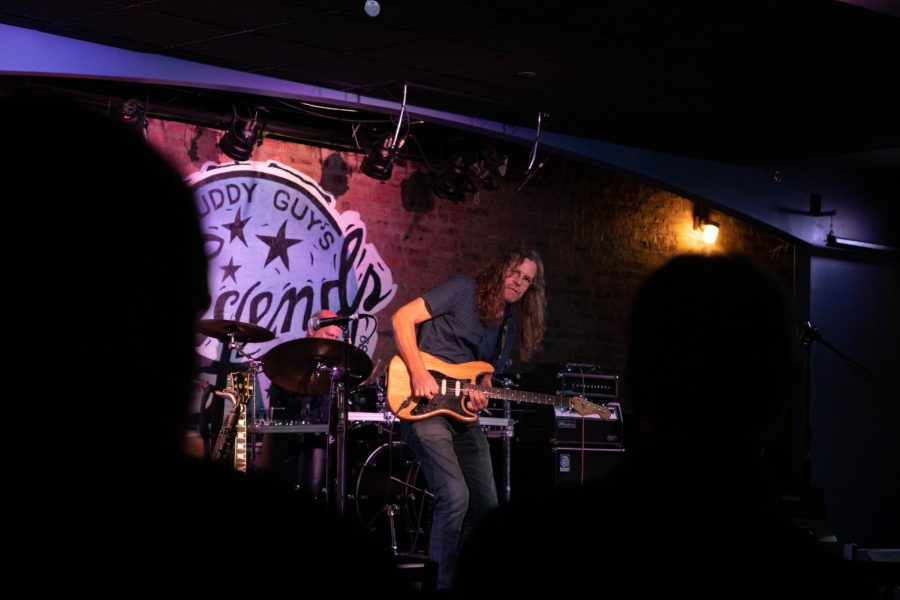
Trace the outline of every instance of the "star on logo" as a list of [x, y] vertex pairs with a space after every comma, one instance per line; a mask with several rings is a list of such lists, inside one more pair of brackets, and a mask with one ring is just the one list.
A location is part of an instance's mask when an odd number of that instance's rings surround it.
[[221, 282], [224, 282], [228, 277], [232, 278], [235, 283], [237, 283], [236, 276], [236, 271], [241, 268], [242, 265], [234, 265], [233, 261], [233, 257], [231, 257], [228, 265], [218, 267], [224, 271]]
[[221, 225], [230, 232], [230, 238], [229, 243], [233, 242], [235, 238], [240, 239], [246, 247], [248, 245], [244, 236], [244, 226], [249, 222], [250, 218], [241, 220], [241, 210], [239, 207], [234, 221], [230, 223], [225, 223]]
[[286, 227], [287, 221], [285, 221], [279, 229], [276, 236], [270, 236], [256, 235], [260, 240], [269, 246], [269, 251], [264, 266], [266, 266], [276, 258], [280, 258], [287, 269], [290, 269], [287, 251], [289, 247], [295, 244], [301, 243], [302, 239], [294, 239], [286, 238]]

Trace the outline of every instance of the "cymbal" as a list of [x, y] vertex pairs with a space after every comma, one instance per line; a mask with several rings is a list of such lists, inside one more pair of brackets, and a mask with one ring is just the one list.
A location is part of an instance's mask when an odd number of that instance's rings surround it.
[[[285, 342], [271, 349], [262, 359], [264, 372], [274, 383], [288, 390], [311, 395], [324, 395], [329, 393], [331, 380], [330, 370], [341, 366], [345, 343], [337, 340], [318, 338], [303, 338]], [[372, 371], [372, 362], [367, 354], [355, 346], [346, 345], [348, 366], [350, 374], [348, 379], [351, 387], [367, 378]], [[327, 369], [317, 369], [321, 365]]]
[[215, 338], [221, 341], [228, 341], [233, 333], [234, 341], [257, 343], [269, 341], [275, 338], [275, 334], [271, 331], [257, 325], [232, 320], [214, 319], [208, 319], [197, 322], [196, 331], [204, 335]]

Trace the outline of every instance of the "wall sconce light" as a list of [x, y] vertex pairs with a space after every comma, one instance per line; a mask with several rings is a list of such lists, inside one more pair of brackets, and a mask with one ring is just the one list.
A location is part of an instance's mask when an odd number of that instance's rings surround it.
[[399, 138], [407, 101], [407, 85], [404, 84], [401, 108], [394, 134], [390, 137], [386, 137], [372, 145], [360, 165], [360, 171], [367, 176], [380, 181], [390, 180], [394, 160], [405, 143], [406, 137]]
[[701, 237], [704, 243], [709, 244], [713, 244], [717, 239], [720, 227], [718, 223], [710, 220], [701, 224]]
[[266, 109], [256, 108], [250, 117], [239, 116], [237, 109], [233, 109], [234, 115], [230, 126], [219, 140], [218, 145], [223, 153], [236, 161], [241, 162], [249, 160], [255, 147], [261, 145], [265, 120], [260, 121], [260, 115], [266, 116]]
[[720, 228], [720, 224], [710, 218], [710, 212], [708, 208], [704, 206], [696, 205], [694, 212], [694, 230], [700, 230], [702, 241], [707, 244], [712, 244], [716, 242]]

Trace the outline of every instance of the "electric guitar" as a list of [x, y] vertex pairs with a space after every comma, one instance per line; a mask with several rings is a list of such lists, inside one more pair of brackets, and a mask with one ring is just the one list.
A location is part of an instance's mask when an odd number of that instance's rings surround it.
[[466, 408], [463, 397], [467, 391], [480, 391], [490, 398], [519, 402], [551, 405], [560, 408], [571, 409], [581, 415], [597, 415], [606, 421], [613, 415], [606, 406], [594, 403], [579, 397], [570, 397], [475, 385], [475, 381], [484, 374], [493, 373], [494, 369], [489, 363], [478, 361], [456, 364], [447, 363], [424, 352], [419, 352], [425, 366], [435, 379], [440, 389], [432, 399], [412, 396], [410, 375], [405, 363], [400, 356], [394, 356], [389, 365], [387, 379], [387, 398], [390, 409], [401, 420], [416, 421], [439, 415], [445, 415], [462, 422], [475, 422], [479, 416]]
[[223, 463], [232, 462], [235, 470], [241, 472], [247, 472], [247, 438], [246, 415], [248, 402], [255, 399], [255, 387], [253, 381], [253, 374], [245, 372], [233, 372], [228, 375], [226, 389], [222, 391], [215, 391], [214, 394], [228, 400], [232, 403], [233, 409], [226, 417], [210, 456], [211, 460]]

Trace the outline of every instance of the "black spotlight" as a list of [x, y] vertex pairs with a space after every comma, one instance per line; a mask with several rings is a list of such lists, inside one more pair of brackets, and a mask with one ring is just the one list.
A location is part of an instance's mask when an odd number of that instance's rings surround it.
[[127, 127], [145, 138], [147, 134], [146, 108], [143, 102], [136, 99], [129, 99], [124, 102], [118, 113], [119, 120]]
[[499, 179], [506, 176], [508, 164], [508, 157], [505, 155], [498, 155], [496, 147], [490, 146], [481, 151], [481, 161], [473, 166], [473, 171], [477, 176], [478, 184], [481, 189], [492, 191], [496, 191], [500, 188]]
[[392, 136], [388, 136], [372, 145], [369, 151], [363, 159], [360, 165], [360, 171], [367, 176], [377, 180], [384, 181], [389, 180], [391, 176], [393, 167], [393, 162], [406, 139], [402, 139], [395, 147]]
[[480, 188], [489, 191], [498, 191], [500, 186], [499, 182], [495, 176], [490, 171], [485, 169], [486, 170], [480, 170], [478, 176], [478, 180]]
[[236, 161], [248, 161], [255, 147], [262, 144], [262, 134], [266, 122], [259, 117], [267, 115], [264, 109], [256, 109], [251, 117], [244, 117], [239, 115], [236, 109], [230, 127], [223, 135], [217, 144], [224, 154]]
[[476, 189], [469, 176], [462, 156], [456, 156], [451, 164], [438, 175], [434, 187], [434, 192], [438, 197], [450, 200], [457, 201], [462, 200], [466, 193], [474, 193]]
[[394, 135], [386, 137], [372, 145], [360, 165], [360, 171], [371, 178], [381, 181], [389, 180], [392, 174], [393, 162], [406, 141], [406, 135], [401, 137], [401, 131], [407, 99], [407, 84], [404, 83], [401, 107]]

